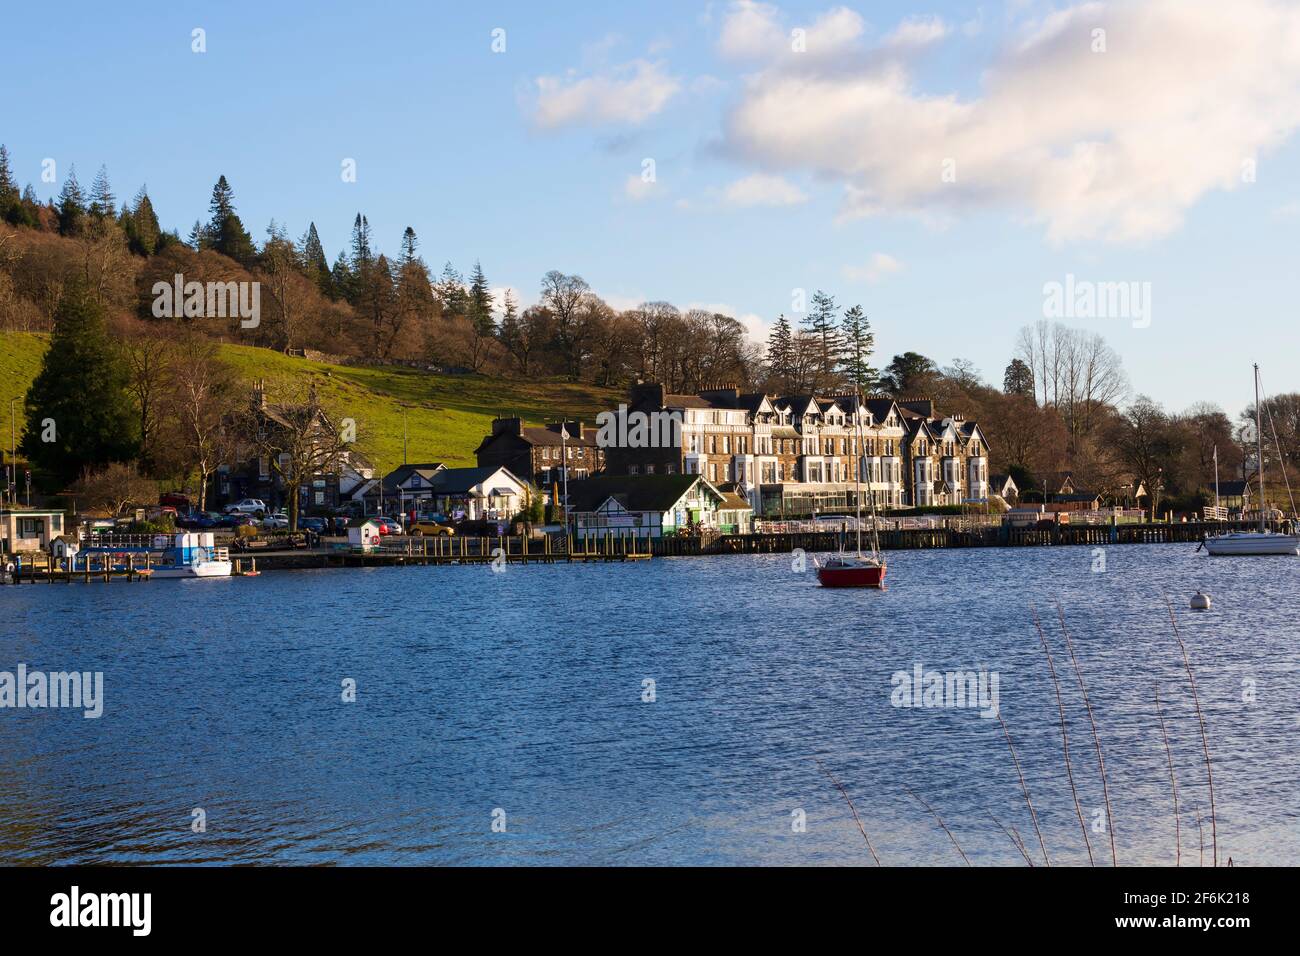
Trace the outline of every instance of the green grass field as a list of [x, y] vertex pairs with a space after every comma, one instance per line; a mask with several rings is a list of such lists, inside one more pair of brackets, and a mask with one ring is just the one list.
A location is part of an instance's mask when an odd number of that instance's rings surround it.
[[[272, 394], [278, 382], [301, 386], [314, 382], [321, 398], [335, 419], [352, 418], [357, 425], [357, 445], [382, 474], [402, 463], [403, 406], [406, 406], [409, 462], [443, 461], [452, 466], [475, 465], [474, 450], [490, 430], [492, 417], [515, 414], [529, 423], [579, 417], [591, 423], [598, 411], [617, 405], [622, 392], [560, 381], [517, 382], [480, 376], [448, 376], [401, 368], [334, 365], [287, 357], [277, 352], [252, 347], [223, 345], [222, 355], [248, 383], [264, 378]], [[9, 398], [21, 398], [39, 370], [48, 337], [22, 333], [0, 333], [0, 399], [7, 410]], [[22, 436], [23, 416], [20, 406], [18, 417], [19, 441]]]

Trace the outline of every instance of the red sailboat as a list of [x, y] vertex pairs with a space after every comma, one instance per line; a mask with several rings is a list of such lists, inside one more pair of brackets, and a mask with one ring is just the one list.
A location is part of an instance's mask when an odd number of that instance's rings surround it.
[[855, 465], [856, 545], [856, 554], [845, 554], [842, 538], [840, 552], [823, 562], [814, 559], [820, 586], [832, 588], [857, 588], [870, 587], [883, 588], [886, 569], [886, 563], [880, 551], [875, 507], [874, 494], [871, 499], [872, 521], [872, 549], [869, 555], [863, 553], [862, 546], [861, 471], [862, 467], [861, 412], [861, 398], [855, 391], [855, 434], [857, 438], [857, 452]]

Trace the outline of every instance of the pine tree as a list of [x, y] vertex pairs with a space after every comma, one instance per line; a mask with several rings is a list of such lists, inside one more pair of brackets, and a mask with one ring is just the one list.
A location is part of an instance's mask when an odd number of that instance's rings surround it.
[[373, 263], [373, 252], [371, 244], [371, 235], [367, 218], [358, 213], [354, 222], [351, 244], [351, 258], [350, 265], [353, 272], [359, 276], [365, 273]]
[[56, 207], [60, 234], [67, 236], [76, 235], [81, 229], [86, 213], [85, 198], [76, 176], [74, 164], [69, 166], [69, 174], [61, 190]]
[[777, 319], [769, 336], [766, 357], [766, 361], [771, 375], [776, 378], [782, 391], [788, 389], [793, 375], [793, 333], [789, 322], [783, 314]]
[[146, 257], [154, 254], [158, 249], [162, 231], [148, 195], [146, 187], [142, 186], [136, 196], [132, 208], [124, 208], [122, 222], [132, 252]]
[[9, 221], [13, 210], [20, 202], [20, 193], [16, 183], [13, 178], [8, 152], [4, 145], [0, 143], [0, 220]]
[[355, 295], [355, 278], [349, 265], [346, 253], [341, 249], [331, 271], [332, 298], [345, 300], [351, 302]]
[[469, 288], [467, 299], [468, 314], [476, 329], [481, 334], [492, 334], [495, 328], [493, 317], [493, 299], [480, 263], [476, 261]]
[[414, 228], [408, 225], [404, 231], [401, 243], [401, 256], [400, 263], [403, 267], [417, 260], [418, 258], [418, 241]]
[[817, 338], [819, 345], [818, 366], [814, 388], [823, 388], [831, 384], [838, 366], [842, 349], [842, 337], [836, 322], [837, 311], [834, 297], [817, 289], [812, 298], [812, 307], [803, 321], [805, 330]]
[[309, 279], [315, 284], [322, 294], [332, 298], [336, 295], [331, 278], [329, 265], [314, 222], [312, 221], [299, 243], [304, 271]]
[[874, 333], [860, 305], [855, 305], [845, 311], [840, 330], [842, 334], [843, 346], [840, 371], [843, 378], [864, 394], [872, 392], [878, 385], [879, 372], [868, 363], [874, 351]]
[[28, 423], [21, 450], [52, 483], [59, 487], [76, 477], [84, 467], [135, 460], [139, 452], [139, 424], [129, 390], [130, 373], [127, 363], [108, 330], [104, 309], [83, 287], [75, 286], [65, 292], [56, 313], [53, 332], [42, 367], [27, 393]]
[[207, 228], [200, 221], [196, 220], [190, 232], [187, 242], [190, 247], [196, 251], [209, 247], [209, 240]]
[[214, 187], [210, 203], [211, 216], [206, 232], [204, 245], [245, 265], [251, 265], [256, 254], [252, 239], [234, 210], [232, 189], [223, 174]]
[[438, 281], [435, 285], [435, 293], [442, 304], [443, 314], [465, 316], [468, 312], [468, 303], [463, 278], [453, 266], [451, 262], [447, 262]]
[[90, 195], [89, 210], [90, 215], [96, 219], [103, 219], [113, 215], [116, 204], [116, 199], [112, 192], [106, 166], [102, 164], [92, 184]]
[[210, 219], [209, 228], [215, 232], [226, 217], [235, 214], [233, 203], [233, 191], [224, 175], [220, 175], [218, 180], [213, 189], [210, 201]]

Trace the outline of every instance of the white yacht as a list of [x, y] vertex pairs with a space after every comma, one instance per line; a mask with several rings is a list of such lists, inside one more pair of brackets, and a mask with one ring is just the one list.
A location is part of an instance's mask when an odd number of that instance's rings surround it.
[[1257, 455], [1259, 464], [1259, 492], [1260, 526], [1258, 531], [1237, 531], [1208, 536], [1204, 539], [1203, 545], [1212, 556], [1275, 555], [1300, 555], [1300, 535], [1270, 531], [1267, 526], [1266, 517], [1268, 513], [1264, 493], [1264, 470], [1262, 420], [1262, 404], [1260, 394], [1259, 367], [1256, 363], [1255, 374]]

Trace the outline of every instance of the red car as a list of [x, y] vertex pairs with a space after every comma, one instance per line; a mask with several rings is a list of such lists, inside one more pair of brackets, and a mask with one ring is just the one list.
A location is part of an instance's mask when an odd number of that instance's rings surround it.
[[380, 516], [376, 516], [373, 520], [379, 524], [379, 531], [381, 535], [401, 535], [403, 532], [401, 524], [396, 519]]

